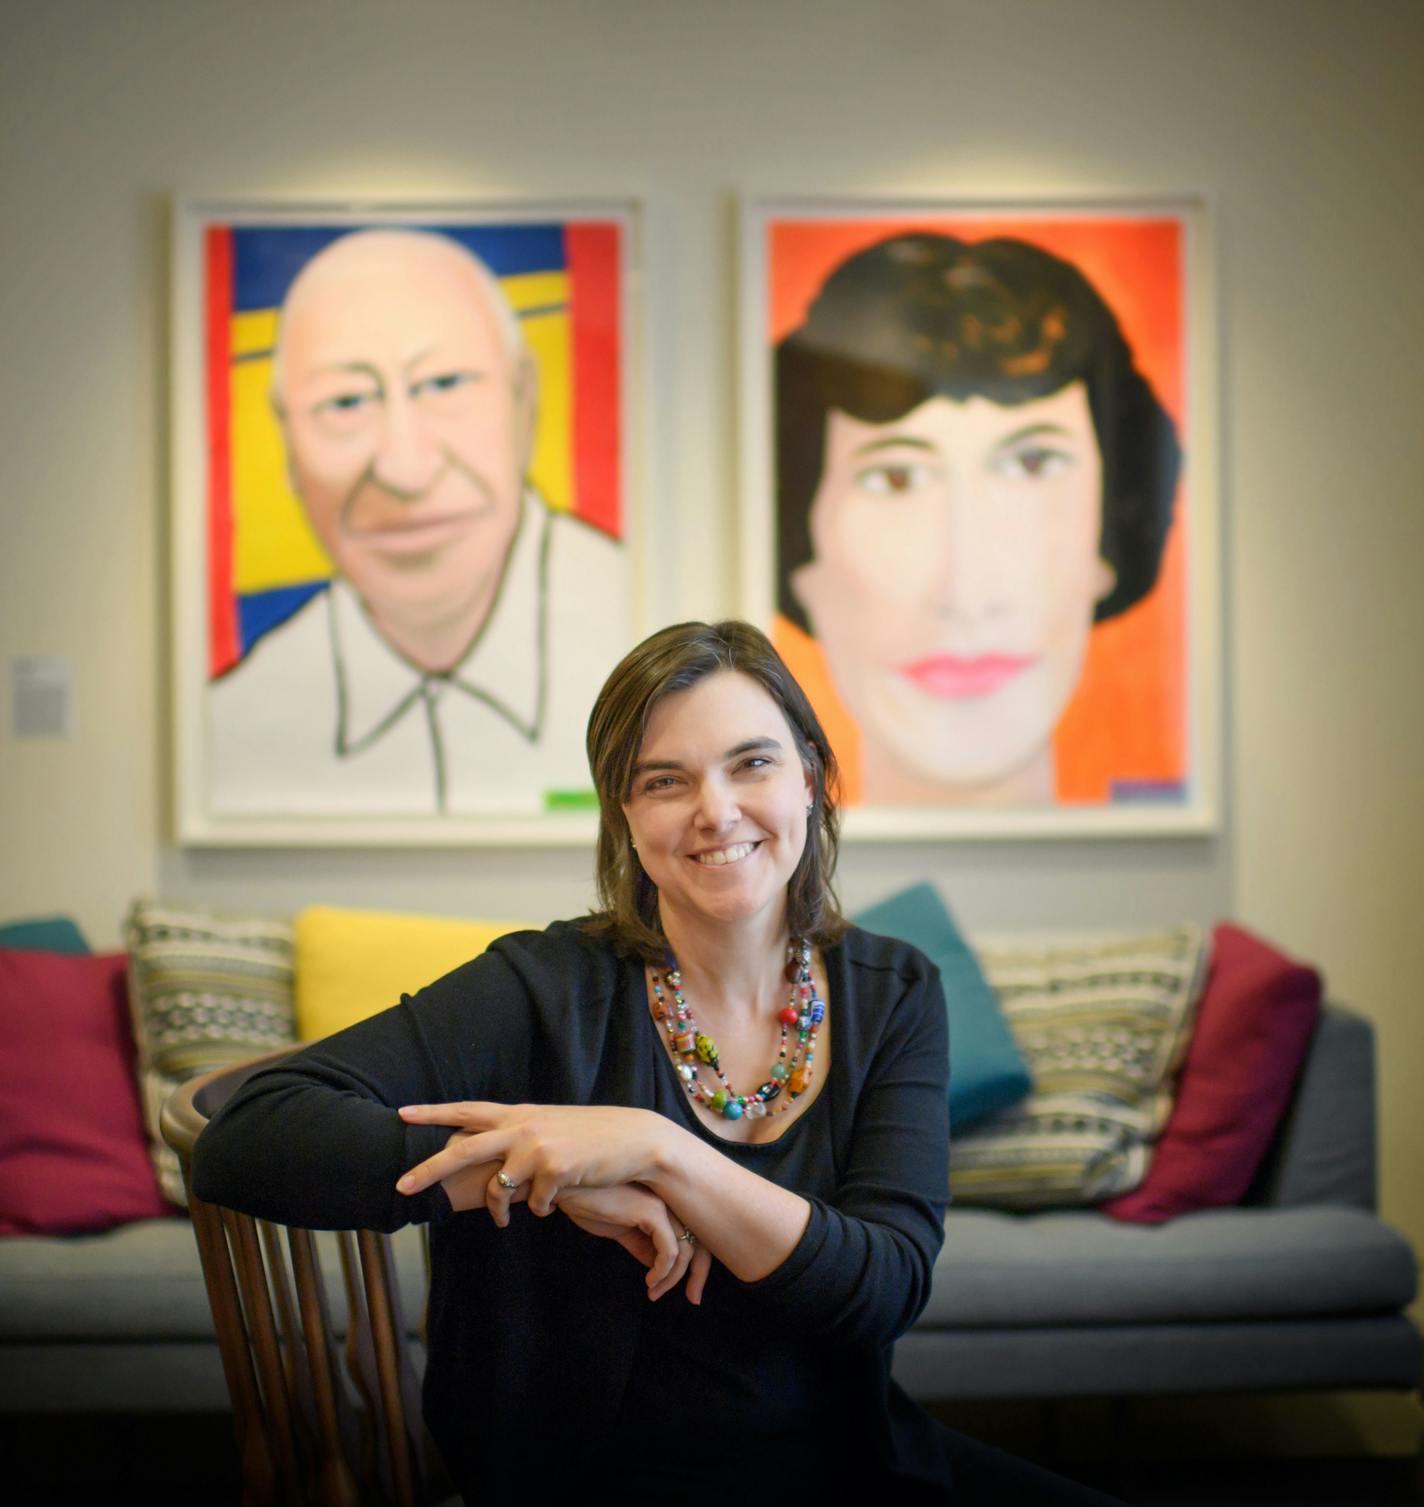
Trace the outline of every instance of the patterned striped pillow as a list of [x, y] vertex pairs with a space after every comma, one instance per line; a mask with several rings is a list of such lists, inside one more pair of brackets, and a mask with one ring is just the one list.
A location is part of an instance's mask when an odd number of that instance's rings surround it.
[[272, 1050], [295, 1041], [293, 1002], [293, 938], [288, 923], [265, 919], [225, 917], [141, 900], [134, 905], [126, 921], [125, 939], [129, 957], [129, 995], [139, 1056], [140, 1085], [152, 1159], [165, 1195], [179, 1205], [186, 1202], [179, 1164], [158, 1133], [162, 1102], [182, 1083], [201, 1073]]
[[1091, 1204], [1131, 1190], [1145, 1177], [1153, 1145], [1171, 1111], [1177, 1069], [1184, 1056], [1206, 970], [1207, 938], [1199, 926], [1185, 925], [1165, 931], [1100, 939], [1028, 937], [975, 943], [975, 951], [1032, 1074], [1033, 1091], [1019, 1104], [980, 1121], [951, 1142], [951, 1189], [958, 1202], [1018, 1208]]

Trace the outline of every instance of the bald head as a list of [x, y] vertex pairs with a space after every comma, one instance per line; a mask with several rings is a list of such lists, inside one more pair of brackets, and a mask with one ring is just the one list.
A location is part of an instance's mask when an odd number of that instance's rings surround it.
[[[357, 231], [337, 239], [308, 261], [291, 284], [281, 307], [273, 365], [272, 401], [279, 412], [284, 412], [290, 354], [294, 345], [305, 355], [303, 341], [341, 321], [354, 326], [364, 310], [389, 312], [399, 319], [405, 305], [434, 302], [449, 310], [464, 307], [489, 322], [501, 346], [512, 377], [529, 361], [521, 327], [497, 280], [482, 261], [453, 239], [439, 233], [395, 228]], [[355, 327], [349, 331], [352, 343], [360, 339]]]

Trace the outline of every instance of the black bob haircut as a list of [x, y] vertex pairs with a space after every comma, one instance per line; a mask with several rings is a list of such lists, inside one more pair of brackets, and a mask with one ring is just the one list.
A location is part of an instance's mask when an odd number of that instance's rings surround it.
[[834, 408], [866, 423], [888, 424], [935, 396], [960, 401], [976, 396], [1013, 406], [1053, 394], [1075, 381], [1083, 380], [1102, 460], [1102, 520], [1099, 552], [1116, 573], [1114, 587], [1096, 606], [1095, 622], [1122, 613], [1154, 587], [1172, 515], [1182, 456], [1175, 426], [1134, 361], [1113, 313], [1076, 266], [1026, 242], [1006, 237], [970, 244], [946, 235], [921, 232], [891, 237], [849, 257], [826, 280], [803, 323], [778, 344], [775, 355], [779, 611], [805, 630], [811, 629], [790, 585], [793, 572], [812, 557], [808, 515], [821, 479], [827, 416]]

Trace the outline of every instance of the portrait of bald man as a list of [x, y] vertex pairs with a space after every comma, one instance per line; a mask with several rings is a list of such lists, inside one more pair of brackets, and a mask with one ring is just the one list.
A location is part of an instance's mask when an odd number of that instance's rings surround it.
[[270, 405], [280, 430], [290, 485], [333, 568], [332, 582], [270, 633], [208, 690], [208, 763], [212, 809], [222, 813], [468, 813], [541, 809], [552, 797], [588, 788], [582, 733], [596, 688], [632, 641], [627, 550], [608, 534], [548, 505], [527, 478], [540, 405], [537, 367], [498, 280], [479, 258], [449, 235], [425, 230], [374, 227], [341, 235], [311, 257], [293, 279], [280, 307], [271, 371]]

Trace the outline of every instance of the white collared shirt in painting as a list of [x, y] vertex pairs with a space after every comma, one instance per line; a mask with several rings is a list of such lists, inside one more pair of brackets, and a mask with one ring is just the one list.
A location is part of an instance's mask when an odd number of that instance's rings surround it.
[[427, 674], [402, 657], [379, 633], [351, 587], [340, 578], [257, 644], [208, 694], [209, 809], [216, 815], [406, 815], [420, 813], [538, 813], [566, 794], [592, 790], [584, 748], [586, 719], [606, 675], [633, 644], [631, 571], [627, 548], [574, 518], [552, 512], [528, 495], [495, 605], [462, 662], [446, 674]]

